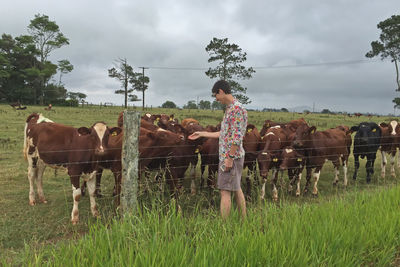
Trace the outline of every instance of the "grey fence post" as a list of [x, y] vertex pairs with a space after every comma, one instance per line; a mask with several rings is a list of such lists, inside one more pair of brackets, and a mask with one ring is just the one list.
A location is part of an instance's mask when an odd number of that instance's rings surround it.
[[139, 112], [125, 110], [123, 114], [123, 118], [124, 136], [122, 148], [122, 176], [121, 201], [122, 209], [124, 214], [134, 211], [137, 207], [138, 176], [139, 174], [139, 150], [140, 116]]

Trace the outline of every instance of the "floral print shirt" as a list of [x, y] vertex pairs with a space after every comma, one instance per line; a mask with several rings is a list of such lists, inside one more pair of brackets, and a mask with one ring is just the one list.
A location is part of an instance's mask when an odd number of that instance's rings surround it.
[[236, 98], [226, 109], [224, 117], [221, 126], [219, 141], [219, 159], [222, 163], [228, 157], [228, 154], [232, 145], [236, 145], [239, 147], [234, 155], [234, 159], [242, 158], [245, 154], [242, 143], [244, 137], [246, 132], [247, 124], [248, 119], [247, 112], [242, 105]]

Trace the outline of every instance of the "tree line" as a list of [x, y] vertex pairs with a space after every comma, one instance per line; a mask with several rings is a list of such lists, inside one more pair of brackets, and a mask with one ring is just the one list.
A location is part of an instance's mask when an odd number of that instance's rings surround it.
[[62, 59], [56, 62], [49, 61], [49, 56], [53, 51], [69, 44], [69, 40], [60, 30], [59, 26], [46, 15], [37, 14], [30, 22], [27, 28], [28, 33], [15, 37], [10, 34], [3, 33], [0, 40], [0, 99], [10, 102], [18, 102], [26, 104], [39, 104], [78, 105], [76, 104], [87, 96], [80, 92], [68, 92], [62, 81], [62, 77], [73, 70], [73, 65], [66, 59]]

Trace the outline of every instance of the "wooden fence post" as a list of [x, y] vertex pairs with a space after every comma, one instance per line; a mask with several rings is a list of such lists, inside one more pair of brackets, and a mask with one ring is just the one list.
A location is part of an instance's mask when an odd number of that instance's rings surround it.
[[137, 201], [138, 181], [139, 169], [138, 171], [139, 161], [139, 154], [138, 150], [139, 146], [140, 120], [140, 113], [138, 112], [125, 110], [123, 114], [123, 118], [124, 136], [122, 150], [122, 177], [121, 202], [123, 213], [126, 214], [133, 211], [137, 208]]

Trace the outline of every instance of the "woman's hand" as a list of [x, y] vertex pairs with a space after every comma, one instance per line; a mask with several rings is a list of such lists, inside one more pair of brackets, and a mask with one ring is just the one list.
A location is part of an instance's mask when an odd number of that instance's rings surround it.
[[189, 136], [188, 135], [188, 139], [193, 140], [195, 140], [201, 137], [202, 136], [202, 132], [195, 132]]
[[225, 168], [225, 172], [229, 172], [232, 168], [233, 164], [233, 159], [228, 157], [228, 159], [227, 157], [224, 161]]

